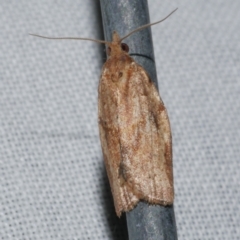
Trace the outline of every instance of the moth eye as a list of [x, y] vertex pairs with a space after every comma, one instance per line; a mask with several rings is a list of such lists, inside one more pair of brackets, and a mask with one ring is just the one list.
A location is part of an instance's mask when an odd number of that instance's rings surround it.
[[123, 43], [121, 43], [121, 49], [125, 52], [129, 52], [129, 46], [127, 44]]
[[111, 48], [109, 46], [107, 49], [107, 55], [110, 55], [111, 53]]

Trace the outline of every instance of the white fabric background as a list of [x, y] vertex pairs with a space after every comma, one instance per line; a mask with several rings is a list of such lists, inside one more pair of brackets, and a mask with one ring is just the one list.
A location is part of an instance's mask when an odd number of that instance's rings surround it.
[[[123, 239], [123, 233], [126, 228], [123, 217], [120, 221], [115, 215], [111, 194], [103, 163], [98, 135], [97, 116], [97, 87], [102, 65], [105, 60], [104, 46], [87, 41], [50, 41], [28, 36], [29, 32], [53, 36], [77, 36], [103, 39], [99, 6], [96, 1], [70, 0], [66, 1], [44, 0], [39, 1], [13, 0], [0, 0], [0, 239], [9, 240], [32, 239], [36, 240], [63, 239]], [[160, 92], [167, 107], [171, 122], [173, 137], [175, 189], [175, 210], [179, 240], [204, 239], [240, 239], [240, 215], [239, 211], [240, 195], [240, 160], [240, 100], [240, 1], [228, 0], [197, 1], [185, 0], [179, 1], [149, 0], [151, 21], [157, 21], [165, 16], [177, 6], [179, 10], [163, 23], [152, 28], [153, 37]]]

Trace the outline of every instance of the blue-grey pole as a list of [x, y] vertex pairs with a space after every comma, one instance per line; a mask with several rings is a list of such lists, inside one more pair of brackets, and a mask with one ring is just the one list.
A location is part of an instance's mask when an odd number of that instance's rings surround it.
[[[159, 205], [150, 205], [144, 202], [139, 202], [137, 206], [126, 214], [128, 230], [129, 240], [176, 240], [177, 238], [176, 224], [173, 206], [164, 207]], [[149, 16], [147, 0], [100, 0], [105, 40], [110, 42], [112, 39], [112, 33], [115, 29], [119, 34], [121, 38], [131, 31], [145, 24], [149, 23]], [[128, 44], [130, 55], [147, 71], [155, 85], [157, 86], [157, 80], [154, 57], [151, 32], [150, 27], [135, 33], [123, 41]]]

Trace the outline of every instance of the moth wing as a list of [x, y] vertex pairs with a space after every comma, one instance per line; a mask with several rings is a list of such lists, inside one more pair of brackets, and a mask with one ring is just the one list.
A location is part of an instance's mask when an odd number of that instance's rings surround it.
[[103, 68], [103, 73], [100, 79], [99, 87], [98, 92], [99, 92], [98, 103], [99, 132], [104, 160], [107, 173], [109, 180], [114, 201], [114, 203], [117, 214], [120, 218], [121, 212], [131, 210], [139, 200], [133, 193], [128, 191], [128, 187], [123, 182], [121, 177], [119, 177], [120, 171], [120, 166], [122, 158], [121, 148], [120, 141], [118, 120], [119, 112], [119, 96], [121, 93], [117, 90], [109, 79], [107, 68]]
[[155, 86], [143, 68], [134, 62], [132, 65], [132, 73], [129, 78], [127, 83], [128, 87], [126, 87], [121, 95], [119, 119], [119, 128], [121, 155], [121, 160], [119, 168], [120, 176], [124, 180], [124, 184], [127, 188], [127, 192], [132, 194], [140, 200], [145, 200], [149, 203], [167, 205], [173, 203], [173, 186], [172, 163], [172, 149], [170, 125], [166, 109]]
[[167, 112], [156, 88], [144, 69], [133, 61], [125, 71], [121, 79], [116, 83], [111, 81], [107, 69], [103, 69], [103, 74], [100, 80], [99, 89], [99, 99], [98, 103], [99, 115], [99, 126], [100, 136], [103, 154], [108, 176], [110, 183], [117, 215], [120, 216], [122, 211], [129, 211], [136, 205], [139, 200], [144, 200], [153, 204], [171, 204], [173, 200], [172, 156], [171, 133]]

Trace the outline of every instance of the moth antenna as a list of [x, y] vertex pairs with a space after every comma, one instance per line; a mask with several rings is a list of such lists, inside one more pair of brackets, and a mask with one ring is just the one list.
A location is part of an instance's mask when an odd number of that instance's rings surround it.
[[70, 37], [49, 37], [36, 34], [33, 34], [29, 33], [29, 35], [41, 38], [53, 40], [83, 40], [97, 42], [95, 43], [108, 44], [108, 45], [111, 43], [103, 40], [92, 39], [90, 38], [86, 38]]
[[132, 31], [122, 38], [121, 37], [120, 42], [134, 33], [142, 30], [148, 27], [159, 23], [162, 22], [172, 15], [178, 8], [177, 8], [174, 10], [164, 18], [154, 23], [152, 23], [146, 24]]

